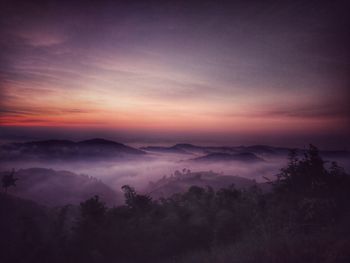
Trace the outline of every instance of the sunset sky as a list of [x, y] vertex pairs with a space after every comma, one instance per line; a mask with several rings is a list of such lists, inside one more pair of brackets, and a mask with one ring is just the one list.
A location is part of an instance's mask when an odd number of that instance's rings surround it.
[[350, 146], [348, 136], [350, 124], [349, 108], [350, 66], [348, 9], [343, 1], [241, 1], [145, 1], [138, 3], [131, 1], [77, 1], [73, 4], [65, 4], [60, 1], [1, 1], [0, 58], [0, 139], [34, 138], [104, 136], [125, 141], [140, 140], [156, 142], [156, 140], [242, 144], [257, 143], [288, 144], [321, 143], [328, 147]]

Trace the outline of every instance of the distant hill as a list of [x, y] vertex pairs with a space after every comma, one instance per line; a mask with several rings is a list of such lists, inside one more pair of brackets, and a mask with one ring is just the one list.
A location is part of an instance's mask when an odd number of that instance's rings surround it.
[[[146, 151], [165, 153], [192, 154], [199, 156], [203, 156], [211, 154], [215, 154], [211, 158], [215, 159], [216, 154], [227, 154], [226, 157], [222, 155], [222, 158], [230, 159], [235, 157], [230, 155], [240, 154], [244, 155], [247, 153], [251, 153], [262, 159], [265, 157], [277, 157], [275, 156], [287, 157], [288, 153], [293, 148], [282, 147], [278, 147], [266, 145], [237, 146], [201, 146], [190, 144], [176, 144], [169, 147], [155, 146], [151, 146], [140, 148]], [[350, 153], [346, 150], [342, 150], [324, 151], [320, 150], [320, 155], [325, 158], [350, 158]], [[296, 149], [298, 154], [301, 155], [304, 153], [304, 149]]]
[[92, 158], [111, 158], [132, 157], [144, 155], [144, 151], [130, 147], [120, 143], [103, 139], [93, 139], [77, 142], [66, 140], [55, 140], [37, 141], [21, 143], [14, 143], [2, 145], [0, 148], [0, 155], [3, 160], [19, 160], [28, 159], [32, 160], [53, 159], [70, 160]]
[[254, 154], [249, 152], [246, 152], [242, 153], [231, 154], [227, 153], [211, 153], [204, 156], [195, 158], [190, 161], [201, 162], [229, 162], [233, 161], [246, 162], [257, 162], [264, 161], [263, 159], [258, 157]]
[[196, 154], [202, 154], [206, 152], [207, 152], [207, 147], [205, 147], [189, 144], [177, 144], [172, 147], [183, 150], [189, 153]]
[[[291, 148], [270, 146], [266, 145], [238, 146], [201, 146], [183, 143], [174, 145], [169, 147], [161, 146], [149, 146], [138, 149], [113, 141], [96, 138], [94, 139], [76, 142], [68, 140], [54, 140], [36, 141], [20, 143], [11, 143], [0, 145], [0, 162], [17, 161], [27, 161], [56, 160], [70, 161], [81, 160], [100, 160], [113, 159], [117, 160], [136, 159], [147, 155], [147, 153], [168, 154], [174, 154], [183, 155], [183, 158], [207, 161], [259, 161], [259, 159], [265, 159], [277, 157], [286, 158]], [[346, 159], [350, 157], [349, 151], [345, 150], [339, 151], [320, 151], [321, 156], [330, 160]], [[304, 151], [303, 149], [297, 149], [298, 154], [302, 156]], [[198, 157], [194, 159], [191, 155]]]
[[251, 153], [259, 155], [270, 155], [287, 154], [290, 149], [286, 148], [276, 147], [264, 145], [242, 146], [200, 146], [189, 144], [177, 144], [171, 147], [151, 146], [141, 148], [142, 150], [167, 153], [191, 154], [202, 155], [206, 155], [212, 153], [227, 153], [225, 154]]
[[263, 190], [267, 190], [269, 186], [265, 184], [258, 184], [253, 180], [237, 176], [233, 176], [220, 174], [210, 171], [196, 172], [192, 172], [188, 170], [184, 169], [184, 172], [177, 171], [172, 175], [168, 177], [165, 176], [159, 180], [155, 182], [150, 182], [148, 186], [145, 191], [155, 198], [166, 197], [176, 193], [187, 191], [189, 187], [193, 186], [197, 186], [204, 187], [209, 186], [217, 190], [221, 188], [227, 187], [234, 184], [237, 189], [247, 188], [260, 185]]
[[[7, 191], [11, 194], [19, 197], [37, 202], [37, 203], [49, 206], [57, 206], [69, 204], [77, 204], [95, 195], [99, 195], [103, 201], [110, 205], [114, 205], [118, 200], [118, 196], [113, 190], [103, 183], [95, 178], [84, 175], [79, 175], [66, 171], [56, 171], [51, 169], [35, 168], [31, 168], [29, 169], [22, 169], [15, 172], [15, 177], [19, 179], [16, 183], [16, 187], [10, 187]], [[0, 172], [0, 178], [4, 173], [6, 172]]]
[[213, 152], [226, 152], [231, 153], [237, 151], [233, 148], [235, 147], [217, 146], [200, 146], [189, 144], [176, 144], [174, 145], [169, 147], [155, 146], [150, 146], [141, 148], [142, 150], [167, 153], [189, 154], [194, 154], [198, 155], [207, 154]]
[[191, 153], [175, 145], [176, 146], [168, 147], [161, 147], [155, 146], [143, 147], [140, 149], [146, 151], [151, 152], [163, 153], [180, 154], [191, 154]]

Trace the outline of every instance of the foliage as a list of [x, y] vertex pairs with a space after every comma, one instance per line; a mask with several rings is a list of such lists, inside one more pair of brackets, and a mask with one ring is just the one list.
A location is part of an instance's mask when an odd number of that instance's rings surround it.
[[281, 173], [277, 175], [277, 179], [273, 184], [276, 191], [286, 191], [311, 196], [325, 196], [334, 193], [334, 185], [339, 186], [341, 182], [348, 179], [345, 175], [345, 173], [334, 161], [329, 171], [325, 167], [325, 161], [320, 157], [318, 149], [311, 144], [309, 150], [305, 152], [304, 156], [300, 161], [298, 158], [295, 150], [292, 150], [289, 155], [289, 163], [287, 167], [281, 169]]
[[[40, 224], [34, 224], [29, 228], [43, 237], [39, 240], [51, 240], [38, 243], [39, 248], [31, 243], [31, 251], [26, 250], [27, 256], [39, 262], [38, 257], [50, 262], [208, 262], [347, 262], [350, 258], [346, 248], [350, 246], [350, 228], [347, 222], [350, 218], [349, 194], [350, 180], [345, 171], [334, 163], [328, 166], [319, 155], [316, 147], [311, 146], [302, 158], [298, 160], [296, 152], [291, 152], [288, 165], [281, 172], [273, 183], [273, 191], [264, 194], [259, 188], [238, 189], [233, 185], [216, 191], [209, 187], [192, 186], [186, 192], [176, 194], [166, 199], [153, 200], [147, 195], [137, 193], [135, 189], [127, 185], [123, 186], [125, 205], [109, 208], [96, 196], [83, 202], [75, 210], [71, 207], [63, 207], [47, 219], [46, 224], [50, 226], [48, 231], [42, 231]], [[24, 249], [19, 235], [11, 234], [16, 237], [11, 239], [13, 243], [10, 247]], [[0, 262], [17, 262], [18, 257], [11, 256]], [[16, 229], [16, 222], [10, 227]]]
[[2, 185], [4, 189], [5, 187], [5, 192], [7, 192], [8, 187], [13, 186], [15, 186], [18, 179], [14, 177], [15, 171], [13, 170], [8, 174], [3, 175], [2, 180]]

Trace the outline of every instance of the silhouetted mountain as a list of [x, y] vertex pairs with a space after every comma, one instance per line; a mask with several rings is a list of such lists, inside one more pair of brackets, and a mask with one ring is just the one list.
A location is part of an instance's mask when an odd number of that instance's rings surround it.
[[133, 148], [120, 143], [103, 139], [99, 139], [98, 138], [89, 140], [82, 141], [77, 143], [78, 147], [82, 148], [84, 150], [88, 149], [89, 151], [102, 152], [107, 152], [109, 151], [119, 153], [138, 155], [141, 154], [145, 154], [144, 152], [138, 149]]
[[46, 148], [53, 147], [70, 147], [74, 146], [74, 142], [73, 141], [65, 140], [47, 140], [43, 141], [37, 141], [22, 143], [24, 144], [18, 143], [14, 143], [14, 145], [19, 145], [17, 146], [24, 145], [25, 145], [29, 147], [48, 147]]
[[[105, 184], [95, 178], [84, 175], [79, 175], [66, 171], [56, 171], [51, 169], [37, 168], [32, 168], [28, 169], [23, 169], [16, 171], [15, 176], [18, 180], [15, 187], [13, 187], [8, 190], [11, 194], [46, 205], [51, 206], [70, 204], [78, 204], [82, 201], [95, 195], [99, 195], [108, 204], [115, 204], [118, 198], [115, 192]], [[0, 178], [4, 173], [6, 172], [0, 172]]]
[[117, 158], [129, 156], [139, 156], [145, 154], [143, 151], [112, 141], [101, 139], [93, 139], [79, 142], [75, 142], [67, 140], [54, 140], [38, 141], [22, 143], [14, 143], [2, 145], [0, 149], [0, 156], [4, 159], [8, 160], [21, 159], [19, 160], [28, 159], [58, 159], [69, 160], [83, 158]]
[[211, 153], [207, 155], [200, 157], [192, 159], [192, 161], [201, 162], [228, 162], [232, 161], [249, 162], [255, 162], [262, 161], [264, 160], [258, 157], [254, 154], [249, 152], [245, 152], [243, 153], [232, 154], [224, 153]]
[[219, 153], [235, 154], [248, 152], [253, 153], [259, 155], [268, 155], [287, 154], [289, 150], [288, 148], [275, 147], [263, 145], [243, 146], [236, 146], [232, 147], [226, 146], [200, 146], [189, 144], [177, 144], [170, 147], [150, 146], [142, 148], [142, 149], [150, 151], [164, 152], [182, 153], [202, 154]]
[[[240, 159], [244, 159], [244, 156], [248, 153], [253, 154], [257, 157], [262, 159], [272, 157], [287, 157], [288, 153], [292, 148], [263, 145], [239, 146], [201, 146], [189, 144], [177, 144], [171, 147], [151, 146], [140, 148], [147, 151], [163, 153], [193, 154], [198, 155], [196, 156], [203, 155], [204, 158], [206, 154], [207, 155], [211, 155], [207, 158], [210, 159], [217, 160], [222, 159], [231, 160], [236, 158]], [[320, 155], [326, 158], [332, 159], [343, 158], [349, 158], [350, 154], [349, 151], [344, 150], [340, 151], [320, 151]], [[303, 155], [304, 149], [296, 149], [296, 150], [300, 157]], [[235, 155], [240, 154], [242, 158]], [[219, 152], [221, 156], [216, 156]], [[246, 158], [249, 159], [250, 158], [247, 154]], [[251, 155], [252, 160], [255, 158]]]
[[[282, 147], [277, 147], [265, 145], [253, 145], [251, 146], [246, 146], [234, 147], [236, 150], [243, 151], [251, 152], [258, 155], [265, 156], [271, 156], [282, 155], [286, 156], [292, 148]], [[350, 156], [349, 151], [343, 150], [320, 150], [320, 155], [325, 158], [345, 158]], [[297, 147], [296, 151], [300, 157], [304, 154], [305, 150], [303, 149], [298, 149]]]
[[165, 153], [182, 154], [192, 154], [188, 152], [187, 151], [175, 146], [169, 147], [162, 147], [154, 146], [151, 146], [147, 147], [143, 147], [140, 149], [150, 152]]
[[222, 153], [237, 153], [237, 151], [235, 147], [221, 146], [200, 146], [189, 144], [177, 144], [173, 147], [176, 147], [180, 149], [182, 149], [195, 154], [205, 154], [221, 152]]
[[239, 151], [245, 151], [252, 152], [256, 154], [265, 155], [273, 155], [288, 154], [289, 150], [290, 150], [289, 148], [277, 147], [270, 146], [266, 145], [254, 145], [250, 146], [244, 146], [238, 147], [236, 148], [241, 150]]
[[240, 152], [235, 148], [237, 147], [216, 146], [200, 146], [189, 144], [177, 144], [175, 145], [170, 147], [154, 146], [150, 146], [141, 148], [141, 149], [149, 151], [159, 152], [166, 153], [190, 154], [193, 154], [200, 155], [219, 152], [226, 153], [236, 153]]
[[204, 147], [190, 144], [177, 144], [172, 147], [174, 147], [178, 149], [180, 149], [190, 153], [198, 154], [202, 154], [206, 152], [206, 148], [208, 147]]

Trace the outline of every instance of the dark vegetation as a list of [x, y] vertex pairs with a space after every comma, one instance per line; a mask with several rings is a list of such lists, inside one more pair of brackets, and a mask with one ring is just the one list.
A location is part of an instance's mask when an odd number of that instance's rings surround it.
[[2, 180], [2, 186], [5, 190], [6, 194], [8, 189], [8, 188], [12, 186], [16, 186], [16, 181], [19, 179], [14, 177], [14, 171], [13, 169], [10, 173], [3, 175]]
[[212, 171], [198, 172], [194, 172], [185, 168], [181, 171], [177, 170], [169, 176], [164, 176], [158, 180], [149, 182], [148, 186], [145, 190], [151, 197], [156, 199], [169, 197], [174, 194], [187, 191], [193, 185], [201, 187], [205, 187], [209, 186], [213, 188], [213, 190], [218, 190], [234, 184], [237, 189], [247, 189], [254, 186], [258, 186], [262, 191], [266, 191], [271, 189], [270, 185], [266, 183], [258, 183], [254, 180], [238, 176], [226, 175], [222, 173], [216, 173]]
[[[253, 162], [263, 161], [266, 158], [285, 156], [290, 149], [265, 145], [239, 146], [227, 147], [229, 146], [201, 146], [189, 144], [177, 144], [170, 147], [158, 146], [150, 146], [137, 149], [118, 142], [98, 138], [76, 142], [68, 140], [53, 140], [37, 141], [18, 143], [11, 143], [0, 145], [0, 162], [25, 161], [58, 161], [99, 160], [104, 161], [110, 159], [114, 160], [119, 159], [123, 160], [128, 159], [139, 159], [148, 155], [146, 153], [161, 154], [174, 154], [181, 155], [189, 161], [202, 162], [226, 162], [230, 161]], [[320, 155], [325, 158], [336, 159], [348, 159], [350, 154], [346, 149], [339, 151], [321, 151]], [[301, 154], [304, 150], [298, 149], [296, 153]]]
[[[167, 153], [182, 154], [191, 154], [202, 157], [206, 157], [213, 154], [213, 156], [217, 155], [215, 159], [217, 160], [221, 160], [220, 156], [222, 153], [223, 160], [230, 159], [236, 160], [240, 160], [244, 161], [244, 157], [249, 159], [255, 160], [260, 157], [260, 160], [266, 157], [270, 157], [283, 156], [287, 155], [290, 150], [289, 148], [277, 147], [265, 145], [239, 146], [234, 146], [230, 147], [226, 146], [201, 146], [189, 144], [177, 144], [171, 147], [157, 146], [151, 146], [140, 148], [143, 150], [149, 152]], [[347, 150], [337, 150], [335, 151], [321, 151], [320, 155], [325, 158], [349, 158], [350, 154]], [[299, 154], [301, 154], [305, 151], [302, 149], [298, 149], [295, 151]]]
[[141, 150], [136, 149], [117, 142], [97, 138], [78, 142], [75, 142], [67, 140], [55, 140], [37, 141], [21, 143], [11, 143], [0, 146], [0, 158], [7, 161], [16, 160], [70, 160], [87, 159], [116, 158], [131, 156], [139, 156], [145, 153]]
[[[51, 169], [39, 168], [31, 168], [27, 169], [21, 169], [15, 172], [8, 173], [4, 172], [0, 172], [0, 176], [2, 176], [4, 185], [4, 180], [10, 176], [16, 180], [16, 187], [9, 188], [8, 193], [24, 199], [28, 199], [36, 202], [42, 205], [51, 206], [60, 206], [69, 204], [78, 205], [81, 201], [85, 200], [93, 195], [99, 195], [107, 205], [112, 205], [122, 199], [108, 186], [96, 178], [85, 175], [80, 175], [67, 171], [56, 171]], [[6, 180], [11, 182], [11, 178]]]
[[214, 163], [221, 162], [235, 161], [252, 162], [257, 162], [262, 161], [264, 160], [258, 157], [253, 153], [247, 152], [245, 152], [232, 154], [219, 152], [220, 153], [211, 153], [204, 156], [193, 159], [193, 161], [200, 162], [216, 162]]
[[0, 195], [1, 230], [0, 245], [1, 249], [0, 262], [213, 262], [217, 263], [228, 262], [350, 262], [350, 224], [350, 176], [334, 162], [330, 164], [323, 161], [315, 147], [311, 146], [304, 156], [298, 160], [296, 153], [291, 151], [288, 166], [283, 168], [275, 181], [271, 181], [272, 191], [263, 193], [257, 186], [240, 190], [232, 186], [216, 190], [210, 187], [191, 186], [186, 192], [175, 194], [168, 198], [153, 200], [150, 196], [138, 194], [131, 186], [123, 186], [125, 205], [109, 208], [97, 195], [81, 203], [79, 207], [69, 206], [52, 209], [48, 209], [31, 202], [4, 193]]

